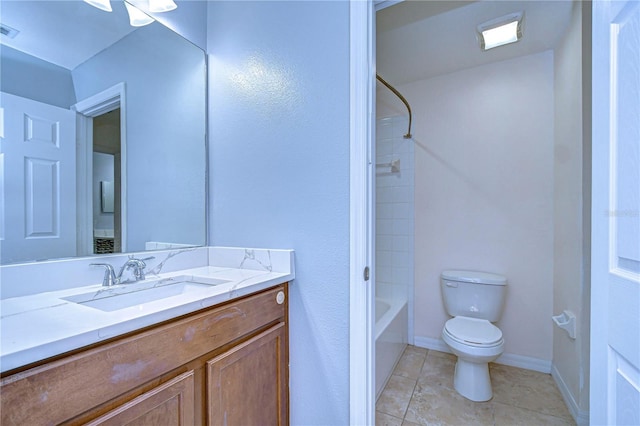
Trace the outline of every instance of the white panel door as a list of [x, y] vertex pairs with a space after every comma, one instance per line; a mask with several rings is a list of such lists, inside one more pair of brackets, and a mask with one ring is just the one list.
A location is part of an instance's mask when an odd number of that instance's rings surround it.
[[2, 180], [0, 184], [2, 215], [0, 234], [0, 262], [4, 264], [25, 261], [74, 256], [76, 252], [76, 240], [75, 151], [76, 133], [75, 112], [69, 110], [1, 92], [1, 106], [4, 111], [4, 130], [1, 141], [0, 160], [2, 167]]
[[593, 1], [593, 133], [592, 218], [592, 293], [590, 419], [593, 425], [640, 425], [640, 4], [637, 0], [617, 1]]

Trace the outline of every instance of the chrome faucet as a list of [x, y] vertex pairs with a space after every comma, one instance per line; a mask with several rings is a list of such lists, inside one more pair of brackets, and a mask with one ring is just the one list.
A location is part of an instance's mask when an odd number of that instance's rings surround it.
[[144, 269], [146, 266], [145, 260], [150, 260], [155, 258], [152, 256], [147, 258], [141, 259], [130, 257], [124, 264], [121, 268], [118, 277], [120, 280], [124, 271], [133, 268], [133, 272], [135, 280], [132, 282], [136, 282], [141, 280], [145, 280], [145, 274]]
[[[127, 283], [131, 283], [143, 280], [146, 278], [144, 269], [146, 266], [145, 260], [155, 259], [153, 256], [142, 259], [138, 259], [131, 256], [122, 266], [117, 276], [116, 277], [114, 269], [111, 264], [103, 263], [93, 263], [89, 266], [101, 266], [105, 268], [105, 273], [102, 285], [105, 286], [110, 286]], [[130, 280], [122, 281], [122, 276], [125, 270], [133, 269], [134, 280]]]
[[119, 283], [119, 278], [116, 277], [112, 265], [105, 263], [91, 263], [90, 266], [101, 266], [105, 267], [105, 273], [102, 285], [105, 286], [111, 286], [115, 285]]

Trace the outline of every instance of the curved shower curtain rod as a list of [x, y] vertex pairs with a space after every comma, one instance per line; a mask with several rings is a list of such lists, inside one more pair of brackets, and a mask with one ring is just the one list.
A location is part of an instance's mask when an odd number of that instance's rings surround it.
[[411, 109], [409, 104], [402, 94], [376, 73], [376, 78], [384, 85], [390, 90], [403, 102], [406, 107], [408, 111], [409, 117], [408, 132], [402, 136], [406, 139], [410, 139], [412, 137], [411, 133], [412, 115]]

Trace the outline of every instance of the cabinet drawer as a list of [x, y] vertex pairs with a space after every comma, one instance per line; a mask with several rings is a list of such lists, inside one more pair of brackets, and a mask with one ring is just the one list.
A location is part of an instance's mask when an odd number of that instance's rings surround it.
[[277, 293], [283, 290], [285, 286], [277, 286], [267, 291], [184, 317], [146, 330], [4, 378], [1, 383], [0, 398], [1, 422], [2, 426], [19, 425], [58, 424], [74, 417], [167, 373], [196, 358], [213, 351], [246, 335], [285, 318], [286, 304], [279, 304], [276, 300]]

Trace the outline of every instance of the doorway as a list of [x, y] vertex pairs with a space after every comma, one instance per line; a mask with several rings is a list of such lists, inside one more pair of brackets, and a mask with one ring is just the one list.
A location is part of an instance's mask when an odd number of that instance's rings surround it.
[[116, 253], [121, 252], [122, 243], [120, 230], [121, 226], [121, 172], [121, 149], [120, 138], [121, 134], [120, 117], [121, 112], [119, 108], [93, 118], [93, 177], [92, 181], [93, 191], [93, 254]]
[[[126, 142], [126, 110], [125, 83], [119, 83], [106, 90], [77, 103], [73, 108], [77, 113], [77, 192], [78, 196], [77, 211], [77, 246], [79, 255], [86, 256], [102, 252], [105, 246], [117, 253], [127, 251], [127, 232], [126, 219], [127, 215]], [[100, 178], [94, 172], [94, 157], [98, 159], [95, 167], [101, 167]], [[111, 190], [113, 193], [113, 209], [109, 206]], [[110, 215], [112, 219], [112, 229], [106, 224]], [[96, 245], [96, 237], [100, 240], [100, 251]], [[109, 174], [103, 169], [111, 169], [112, 164], [113, 173]], [[113, 239], [112, 243], [104, 240]]]

